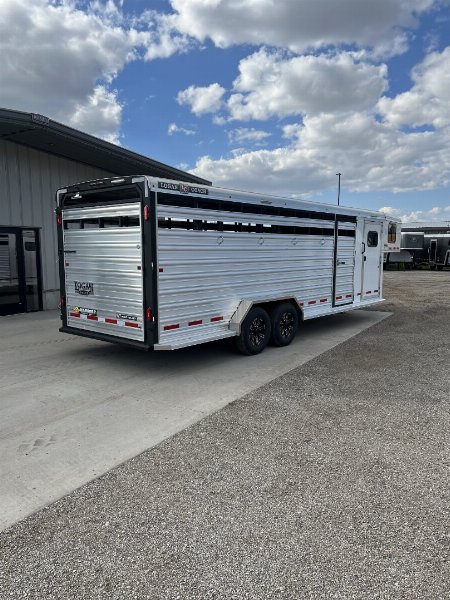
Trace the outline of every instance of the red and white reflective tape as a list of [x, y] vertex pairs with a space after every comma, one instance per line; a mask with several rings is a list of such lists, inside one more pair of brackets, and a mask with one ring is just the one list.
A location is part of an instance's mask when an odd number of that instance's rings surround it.
[[135, 328], [142, 328], [141, 324], [136, 321], [130, 321], [107, 317], [100, 317], [96, 315], [85, 315], [80, 313], [69, 311], [69, 316], [73, 318], [78, 318], [81, 320], [93, 321], [101, 323], [123, 326]]

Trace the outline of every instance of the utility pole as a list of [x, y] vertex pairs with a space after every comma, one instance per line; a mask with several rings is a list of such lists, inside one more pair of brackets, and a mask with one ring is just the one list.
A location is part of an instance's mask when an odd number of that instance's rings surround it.
[[340, 172], [335, 174], [338, 176], [338, 196], [337, 201], [338, 207], [340, 204], [340, 188], [341, 178], [341, 174]]

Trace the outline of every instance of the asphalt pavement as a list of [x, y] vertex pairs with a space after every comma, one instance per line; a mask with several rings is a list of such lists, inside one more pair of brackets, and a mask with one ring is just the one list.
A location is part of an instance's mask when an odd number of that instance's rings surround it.
[[447, 599], [450, 595], [450, 368], [450, 272], [386, 272], [385, 309], [394, 312], [391, 317], [256, 390], [79, 489], [0, 534], [0, 587], [2, 598], [109, 599], [316, 599]]

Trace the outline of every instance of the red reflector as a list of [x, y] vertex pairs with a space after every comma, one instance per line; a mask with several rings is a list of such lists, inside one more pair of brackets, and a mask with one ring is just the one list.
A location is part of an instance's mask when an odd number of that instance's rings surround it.
[[141, 271], [141, 267], [139, 264], [137, 267], [138, 272], [139, 271]]
[[148, 205], [144, 206], [144, 220], [147, 221], [149, 220], [150, 212]]
[[80, 313], [76, 313], [70, 312], [72, 313], [69, 313], [71, 317], [75, 317], [78, 318], [80, 317]]
[[125, 321], [125, 326], [137, 328], [139, 327], [139, 324], [136, 322]]
[[346, 298], [352, 298], [353, 297], [352, 294], [346, 294]]
[[150, 307], [146, 309], [146, 319], [147, 321], [151, 321], [152, 319], [152, 311]]
[[60, 297], [60, 306], [61, 308], [65, 306], [65, 297], [66, 296], [62, 295]]
[[163, 268], [159, 268], [159, 272], [164, 272], [164, 269]]
[[58, 213], [57, 216], [57, 225], [61, 225], [62, 223], [62, 218], [61, 213]]
[[362, 296], [361, 295], [360, 291], [359, 293], [357, 293], [358, 296]]
[[316, 301], [314, 300], [310, 300], [312, 301], [308, 301], [308, 303], [309, 305], [316, 304]]
[[344, 296], [336, 296], [336, 300], [341, 300], [343, 297]]
[[370, 291], [365, 292], [368, 294], [372, 293], [371, 289]]
[[300, 303], [300, 306], [304, 306], [304, 303]]
[[98, 321], [98, 317], [95, 315], [87, 315], [87, 319], [90, 320], [94, 321]]
[[201, 320], [195, 320], [197, 321], [192, 321], [188, 323], [189, 326], [193, 326], [200, 325], [204, 322]]
[[212, 322], [216, 322], [221, 321], [223, 320], [223, 316], [215, 316], [217, 317], [213, 317], [209, 320]]
[[374, 293], [378, 293], [379, 292], [378, 288], [377, 290], [374, 290]]
[[320, 303], [324, 303], [327, 302], [327, 299], [320, 299]]
[[105, 318], [105, 322], [111, 324], [117, 324], [117, 319], [109, 318]]
[[165, 331], [177, 329], [181, 326], [178, 324], [174, 324], [170, 325], [164, 326], [164, 329]]

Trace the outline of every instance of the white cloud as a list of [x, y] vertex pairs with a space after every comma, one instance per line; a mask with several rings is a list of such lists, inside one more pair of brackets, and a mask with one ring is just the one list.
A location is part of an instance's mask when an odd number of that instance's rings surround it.
[[236, 128], [228, 132], [228, 137], [230, 142], [233, 143], [237, 142], [240, 143], [247, 141], [249, 142], [260, 143], [264, 141], [267, 138], [271, 136], [271, 133], [262, 130], [258, 130], [254, 128]]
[[142, 34], [119, 27], [110, 22], [114, 18], [111, 1], [107, 4], [103, 19], [97, 14], [98, 4], [89, 12], [78, 10], [72, 2], [54, 3], [43, 0], [0, 0], [0, 90], [0, 106], [39, 113], [117, 142], [122, 108], [115, 92], [109, 89], [109, 85], [126, 64], [135, 57], [135, 45], [146, 38]]
[[378, 107], [380, 112], [386, 120], [397, 126], [408, 125], [415, 127], [423, 125], [431, 125], [437, 128], [448, 126], [450, 122], [450, 45], [441, 52], [433, 52], [428, 55], [421, 64], [417, 65], [412, 71], [411, 76], [414, 83], [411, 89], [392, 98], [385, 97], [380, 100]]
[[243, 153], [237, 157], [225, 157], [215, 160], [208, 156], [200, 157], [194, 171], [217, 184], [236, 188], [275, 192], [281, 190], [285, 193], [297, 195], [308, 193], [315, 193], [336, 185], [336, 172], [341, 171], [343, 188], [356, 192], [383, 190], [398, 192], [410, 190], [427, 190], [450, 184], [450, 136], [448, 130], [432, 132], [405, 133], [377, 120], [369, 113], [357, 113], [344, 116], [328, 114], [305, 117], [303, 124], [291, 125], [289, 131], [293, 136], [289, 145], [270, 150], [264, 149]]
[[239, 75], [234, 83], [235, 93], [228, 99], [228, 108], [232, 119], [240, 120], [255, 119], [265, 120], [273, 116], [283, 117], [288, 115], [313, 114], [324, 112], [343, 112], [364, 110], [373, 107], [387, 87], [387, 69], [384, 64], [377, 66], [367, 63], [355, 62], [349, 53], [341, 53], [335, 56], [312, 56], [286, 57], [280, 52], [271, 52], [264, 48], [242, 60], [239, 65]]
[[116, 91], [111, 88], [113, 81], [129, 62], [142, 58], [149, 60], [185, 51], [193, 39], [173, 29], [173, 16], [146, 12], [142, 17], [130, 19], [124, 15], [122, 3], [111, 0], [93, 0], [83, 10], [75, 0], [0, 0], [0, 106], [30, 112], [36, 112], [111, 141], [118, 142], [121, 122], [122, 106]]
[[450, 221], [450, 206], [446, 207], [433, 207], [428, 210], [417, 210], [406, 213], [399, 209], [391, 207], [383, 207], [379, 209], [379, 211], [389, 216], [400, 218], [403, 223], [420, 223]]
[[236, 44], [270, 45], [289, 49], [297, 53], [328, 46], [354, 43], [361, 47], [384, 47], [384, 52], [391, 46], [391, 51], [404, 50], [397, 40], [402, 28], [414, 28], [417, 24], [417, 16], [431, 8], [435, 0], [379, 0], [375, 1], [346, 0], [252, 0], [244, 4], [239, 0], [171, 0], [171, 4], [176, 13], [175, 23], [179, 30], [196, 38], [202, 42], [210, 38], [216, 46], [223, 48]]
[[74, 106], [74, 110], [69, 123], [74, 127], [80, 130], [89, 132], [94, 135], [113, 143], [119, 144], [119, 137], [118, 132], [120, 127], [122, 106], [118, 100], [116, 91], [110, 91], [104, 86], [100, 85], [95, 87], [93, 93], [84, 101]]
[[181, 133], [185, 135], [190, 136], [195, 135], [196, 131], [192, 130], [186, 128], [180, 127], [175, 123], [170, 123], [168, 129], [168, 135], [172, 135], [176, 133]]
[[217, 83], [214, 83], [205, 87], [197, 87], [193, 85], [184, 90], [179, 92], [177, 96], [177, 102], [181, 105], [188, 105], [194, 114], [199, 115], [216, 112], [222, 107], [222, 98], [226, 90], [222, 86]]
[[177, 30], [175, 20], [175, 15], [165, 14], [160, 14], [153, 10], [146, 10], [137, 18], [133, 21], [139, 28], [143, 27], [147, 37], [145, 44], [146, 46], [145, 60], [153, 60], [159, 58], [167, 58], [177, 53], [184, 53], [189, 51], [195, 44], [195, 40], [189, 35]]

